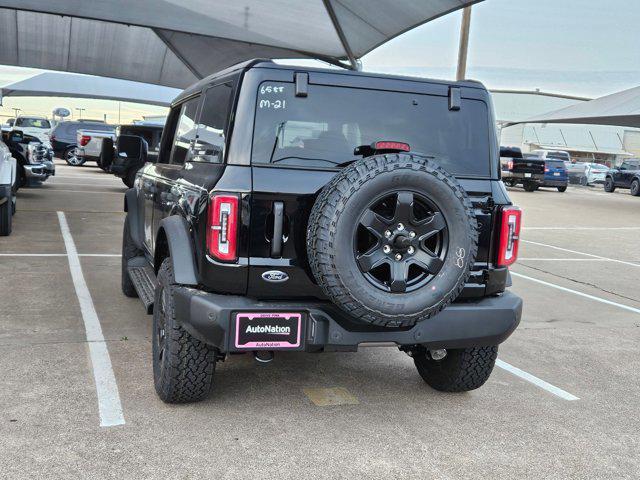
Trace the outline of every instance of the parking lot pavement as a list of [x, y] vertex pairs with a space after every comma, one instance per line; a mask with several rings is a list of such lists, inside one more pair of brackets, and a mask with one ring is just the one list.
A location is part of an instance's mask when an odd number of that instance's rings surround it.
[[[526, 300], [522, 325], [500, 349], [500, 360], [579, 399], [568, 401], [526, 375], [524, 379], [498, 367], [487, 384], [478, 391], [457, 395], [434, 392], [421, 381], [409, 357], [392, 347], [362, 348], [359, 352], [315, 355], [299, 353], [279, 354], [269, 366], [258, 365], [247, 355], [229, 357], [216, 371], [216, 392], [206, 401], [194, 405], [168, 406], [157, 399], [153, 387], [150, 352], [151, 323], [138, 300], [126, 298], [120, 293], [120, 246], [123, 217], [121, 181], [92, 167], [74, 168], [59, 164], [57, 175], [40, 189], [20, 190], [13, 236], [0, 241], [0, 353], [5, 373], [0, 391], [0, 466], [4, 478], [256, 478], [479, 478], [636, 478], [640, 470], [637, 401], [640, 391], [640, 293], [636, 290], [640, 257], [635, 240], [639, 232], [632, 229], [603, 230], [607, 227], [634, 227], [640, 200], [623, 194], [601, 195], [601, 191], [569, 189], [564, 195], [550, 190], [527, 193], [512, 188], [512, 199], [524, 209], [523, 240], [520, 263], [513, 267], [513, 290]], [[78, 298], [89, 299], [99, 322], [115, 381], [125, 424], [102, 428], [94, 377], [96, 365], [85, 329], [86, 313]], [[62, 212], [78, 255], [86, 291], [79, 291], [60, 226], [57, 211]], [[332, 406], [318, 406], [318, 398], [331, 398]]]

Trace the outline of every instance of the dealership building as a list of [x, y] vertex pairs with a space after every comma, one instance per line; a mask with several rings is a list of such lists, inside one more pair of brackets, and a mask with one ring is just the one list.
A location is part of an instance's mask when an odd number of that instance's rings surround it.
[[540, 149], [568, 151], [573, 160], [603, 163], [611, 166], [618, 165], [626, 158], [640, 157], [640, 129], [624, 127], [593, 125], [577, 125], [550, 123], [516, 123], [550, 112], [591, 100], [587, 98], [534, 91], [493, 90], [492, 93], [501, 145], [519, 147], [525, 152]]

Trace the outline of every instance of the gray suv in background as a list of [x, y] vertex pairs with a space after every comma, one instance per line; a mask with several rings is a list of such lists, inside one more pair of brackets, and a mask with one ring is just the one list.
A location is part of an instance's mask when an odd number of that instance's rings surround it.
[[97, 120], [79, 120], [75, 121], [65, 121], [57, 124], [50, 133], [50, 142], [56, 156], [65, 160], [70, 165], [76, 165], [80, 163], [77, 157], [77, 139], [77, 130], [82, 129], [113, 131], [114, 127]]

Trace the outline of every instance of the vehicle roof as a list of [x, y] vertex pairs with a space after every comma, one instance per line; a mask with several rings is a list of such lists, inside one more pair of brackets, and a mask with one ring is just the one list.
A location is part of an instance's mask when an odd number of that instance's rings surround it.
[[161, 130], [165, 127], [164, 126], [157, 123], [150, 122], [146, 123], [147, 122], [143, 123], [121, 124], [120, 127], [135, 128], [149, 128]]
[[48, 118], [43, 116], [29, 115], [18, 115], [17, 119], [25, 118], [34, 119], [49, 120]]
[[356, 71], [348, 69], [311, 67], [278, 64], [270, 60], [264, 59], [255, 59], [237, 64], [219, 72], [213, 73], [187, 88], [173, 100], [172, 106], [193, 95], [201, 91], [214, 80], [217, 78], [252, 69], [270, 69], [285, 70], [295, 72], [314, 72], [348, 76], [356, 76], [374, 78], [389, 79], [447, 85], [457, 85], [472, 88], [486, 90], [485, 86], [480, 82], [473, 80], [453, 81], [430, 79], [419, 77], [397, 75], [369, 72]]

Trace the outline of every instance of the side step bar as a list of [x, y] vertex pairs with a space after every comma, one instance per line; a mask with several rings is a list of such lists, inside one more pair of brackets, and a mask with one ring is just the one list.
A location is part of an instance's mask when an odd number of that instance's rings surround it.
[[[155, 289], [157, 281], [153, 268], [147, 264], [140, 266], [128, 266], [128, 272], [131, 280], [139, 297], [142, 301], [148, 314], [152, 314], [155, 293]], [[129, 263], [138, 263], [129, 261]]]

